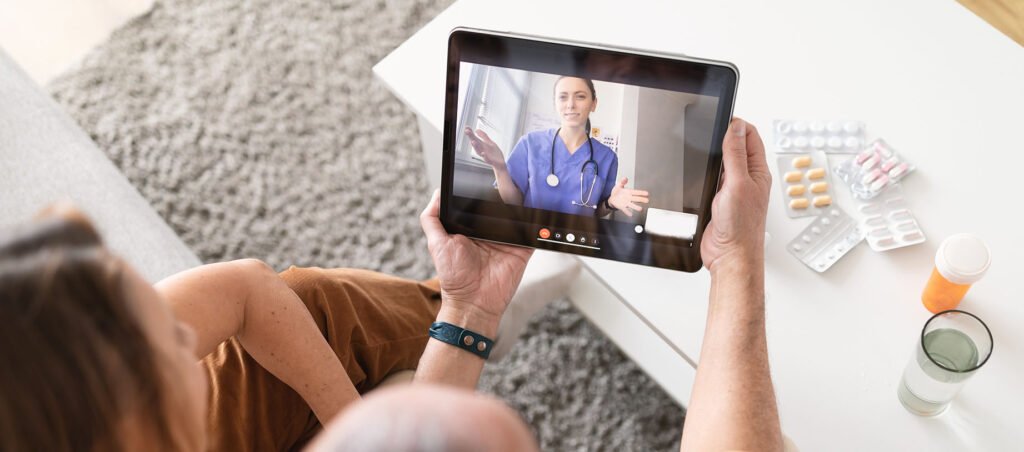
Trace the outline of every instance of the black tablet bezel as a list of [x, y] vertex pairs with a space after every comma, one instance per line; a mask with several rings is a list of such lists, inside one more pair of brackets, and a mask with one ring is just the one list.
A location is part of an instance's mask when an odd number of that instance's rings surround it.
[[[732, 114], [739, 75], [735, 66], [730, 63], [597, 45], [474, 29], [456, 28], [449, 36], [447, 62], [440, 220], [449, 233], [465, 235], [472, 238], [690, 272], [697, 272], [703, 265], [700, 255], [700, 242], [711, 215], [711, 204], [720, 182], [722, 163], [721, 145]], [[532, 71], [570, 75], [618, 83], [717, 96], [719, 100], [699, 210], [686, 211], [698, 215], [697, 229], [692, 240], [635, 233], [631, 224], [453, 196], [459, 74], [461, 61]], [[540, 240], [537, 233], [542, 228], [570, 232], [582, 236], [590, 236], [590, 245]], [[605, 73], [594, 69], [582, 70], [581, 63], [595, 58], [611, 58], [620, 66]]]

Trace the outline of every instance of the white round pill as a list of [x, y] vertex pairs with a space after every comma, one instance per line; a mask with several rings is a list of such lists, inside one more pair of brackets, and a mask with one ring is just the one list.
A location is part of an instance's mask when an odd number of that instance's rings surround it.
[[861, 129], [861, 124], [856, 121], [847, 121], [843, 127], [846, 132], [852, 134], [858, 133]]
[[793, 250], [798, 251], [800, 251], [804, 248], [799, 244], [794, 244], [793, 246]]
[[810, 123], [809, 128], [811, 132], [816, 133], [822, 133], [825, 129], [825, 125], [823, 122], [819, 121], [814, 121]]
[[838, 149], [842, 147], [842, 140], [838, 137], [833, 137], [829, 138], [828, 143], [829, 148]]
[[792, 126], [792, 130], [797, 133], [804, 133], [806, 132], [808, 127], [806, 123], [801, 121], [795, 121]]
[[831, 220], [830, 219], [826, 217], [827, 218], [822, 218], [820, 219], [820, 223], [827, 226], [827, 225], [831, 224]]
[[854, 149], [858, 149], [862, 147], [862, 143], [860, 139], [856, 137], [847, 137], [844, 143], [846, 148]]
[[794, 146], [798, 148], [806, 148], [808, 145], [808, 140], [806, 137], [800, 136], [802, 137], [797, 137], [793, 142]]
[[827, 129], [829, 133], [839, 133], [842, 129], [842, 124], [838, 121], [831, 121], [827, 124], [826, 129]]
[[777, 143], [780, 148], [785, 149], [789, 149], [792, 145], [792, 140], [788, 137], [780, 137]]
[[820, 136], [817, 136], [811, 139], [811, 147], [816, 148], [823, 148], [825, 145], [825, 138]]
[[790, 132], [792, 128], [792, 123], [789, 121], [778, 121], [776, 125], [776, 130], [778, 133], [785, 134]]
[[840, 211], [838, 210], [833, 210], [829, 213], [834, 217], [839, 217], [840, 215]]
[[810, 236], [804, 235], [803, 237], [802, 235], [802, 240], [809, 243], [811, 241], [811, 237]]
[[821, 228], [816, 226], [811, 229], [812, 233], [816, 234], [820, 234], [821, 232]]

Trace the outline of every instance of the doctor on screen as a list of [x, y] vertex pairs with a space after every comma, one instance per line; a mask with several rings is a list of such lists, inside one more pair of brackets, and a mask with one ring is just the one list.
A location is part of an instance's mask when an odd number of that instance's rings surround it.
[[596, 110], [597, 98], [593, 82], [588, 79], [563, 76], [556, 81], [554, 91], [554, 104], [561, 121], [559, 128], [531, 132], [521, 138], [505, 161], [503, 151], [481, 130], [464, 129], [474, 151], [492, 166], [500, 196], [504, 203], [579, 215], [603, 217], [618, 209], [630, 217], [649, 202], [647, 191], [626, 188], [627, 177], [616, 182], [619, 158], [609, 147], [590, 138], [590, 114]]

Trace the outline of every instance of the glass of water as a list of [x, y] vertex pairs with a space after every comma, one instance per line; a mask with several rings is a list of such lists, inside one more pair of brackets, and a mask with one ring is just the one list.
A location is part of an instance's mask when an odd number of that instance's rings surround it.
[[936, 314], [927, 321], [923, 329], [913, 357], [907, 365], [898, 389], [899, 399], [907, 410], [921, 416], [933, 416], [943, 413], [964, 384], [990, 357], [993, 346], [992, 335], [985, 323], [972, 314], [958, 310], [948, 310]]

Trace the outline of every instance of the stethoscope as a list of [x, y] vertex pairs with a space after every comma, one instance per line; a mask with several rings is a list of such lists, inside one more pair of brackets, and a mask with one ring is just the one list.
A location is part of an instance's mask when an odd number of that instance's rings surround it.
[[[599, 171], [599, 167], [593, 156], [593, 150], [592, 139], [588, 131], [587, 135], [588, 145], [590, 153], [587, 161], [583, 163], [580, 172], [580, 201], [573, 200], [572, 205], [587, 207], [597, 209], [597, 204], [590, 204]], [[558, 128], [555, 133], [551, 145], [549, 174], [546, 179], [547, 184], [551, 187], [557, 187], [559, 184], [559, 179], [554, 172], [555, 143], [559, 136], [560, 128]], [[592, 165], [594, 171], [594, 175], [585, 199], [584, 198], [584, 177], [585, 171], [588, 165]]]

